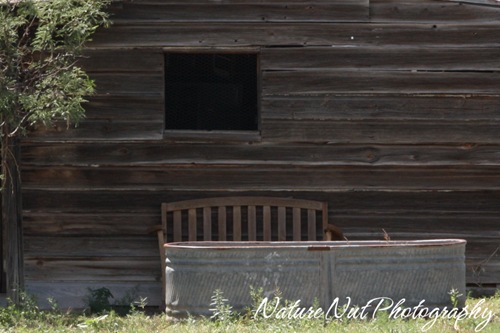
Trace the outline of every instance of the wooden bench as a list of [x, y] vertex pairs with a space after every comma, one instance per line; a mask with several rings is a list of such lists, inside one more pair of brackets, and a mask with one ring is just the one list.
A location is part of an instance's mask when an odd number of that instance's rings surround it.
[[328, 223], [328, 206], [327, 202], [277, 197], [219, 197], [215, 198], [196, 199], [161, 204], [162, 227], [157, 228], [158, 242], [162, 264], [162, 283], [165, 288], [165, 256], [164, 243], [169, 242], [196, 241], [284, 241], [327, 240], [343, 240], [344, 238], [340, 229], [333, 225]]

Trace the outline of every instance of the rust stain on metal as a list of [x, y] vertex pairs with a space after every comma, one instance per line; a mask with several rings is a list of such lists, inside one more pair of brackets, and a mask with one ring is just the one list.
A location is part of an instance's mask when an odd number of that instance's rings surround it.
[[309, 246], [307, 250], [310, 251], [330, 251], [331, 247], [329, 246]]

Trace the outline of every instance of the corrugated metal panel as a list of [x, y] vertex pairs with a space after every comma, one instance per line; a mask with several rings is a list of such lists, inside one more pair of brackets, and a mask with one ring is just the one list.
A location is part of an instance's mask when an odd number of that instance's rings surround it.
[[168, 248], [166, 283], [166, 303], [169, 312], [188, 312], [194, 314], [210, 315], [209, 306], [214, 291], [220, 289], [233, 307], [240, 310], [251, 304], [250, 287], [263, 288], [264, 295], [271, 298], [278, 288], [284, 299], [300, 299], [304, 302], [311, 304], [319, 293], [320, 285], [316, 282], [320, 279], [321, 261], [319, 256], [300, 248], [286, 247], [243, 247], [242, 243], [233, 242], [236, 247], [229, 249], [216, 248], [217, 243], [210, 247]]
[[316, 298], [326, 310], [335, 298], [339, 297], [339, 304], [345, 303], [347, 297], [351, 297], [351, 305], [362, 305], [377, 297], [386, 297], [396, 301], [406, 299], [405, 306], [417, 306], [423, 299], [427, 307], [450, 306], [449, 290], [454, 289], [465, 295], [465, 240], [433, 240], [429, 241], [405, 241], [309, 242], [219, 242], [171, 243], [166, 246], [167, 261], [166, 282], [166, 305], [168, 315], [198, 314], [210, 315], [211, 297], [216, 289], [220, 289], [235, 309], [240, 311], [251, 304], [250, 286], [263, 288], [265, 296], [271, 297], [278, 288], [283, 299], [292, 301], [301, 300], [301, 306], [311, 306]]
[[333, 271], [330, 287], [334, 296], [343, 299], [349, 296], [354, 304], [366, 304], [369, 300], [379, 297], [388, 297], [396, 301], [404, 298], [407, 304], [417, 305], [421, 300], [425, 300], [426, 306], [440, 306], [450, 305], [450, 299], [448, 292], [452, 289], [458, 290], [465, 296], [465, 259], [464, 254], [465, 244], [443, 243], [426, 246], [415, 246], [411, 244], [394, 247], [370, 247], [340, 248], [335, 250], [330, 258], [334, 262], [331, 266]]

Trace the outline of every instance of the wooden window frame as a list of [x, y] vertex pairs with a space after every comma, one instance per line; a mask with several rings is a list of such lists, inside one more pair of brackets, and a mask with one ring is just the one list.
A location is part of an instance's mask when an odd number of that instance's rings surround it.
[[[196, 130], [192, 129], [186, 130], [172, 130], [163, 128], [163, 137], [165, 140], [186, 141], [250, 141], [257, 142], [261, 141], [261, 88], [262, 74], [260, 64], [260, 47], [164, 47], [162, 50], [164, 54], [171, 53], [213, 54], [219, 53], [222, 54], [255, 54], [257, 58], [257, 97], [257, 130]], [[166, 110], [166, 101], [165, 108]]]

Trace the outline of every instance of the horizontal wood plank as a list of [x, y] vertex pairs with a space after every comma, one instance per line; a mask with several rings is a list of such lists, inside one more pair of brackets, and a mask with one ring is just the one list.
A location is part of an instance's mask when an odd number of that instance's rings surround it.
[[[144, 257], [154, 258], [159, 256], [157, 245], [156, 234], [151, 233], [150, 237], [136, 236], [121, 237], [117, 234], [103, 234], [93, 237], [81, 235], [73, 237], [26, 235], [25, 240], [25, 258], [29, 260], [57, 258], [63, 260], [79, 258], [99, 258], [99, 260], [108, 260], [119, 259], [124, 257], [131, 260], [143, 260]], [[41, 227], [41, 233], [45, 233]]]
[[469, 143], [484, 144], [496, 144], [500, 142], [496, 134], [500, 129], [500, 124], [495, 122], [446, 122], [414, 121], [406, 123], [402, 122], [376, 121], [330, 121], [312, 120], [282, 121], [269, 120], [262, 124], [262, 137], [264, 141], [273, 142], [293, 141], [298, 142], [326, 142], [332, 144], [375, 144], [446, 144], [450, 143], [461, 144]]
[[[144, 237], [156, 237], [152, 231], [155, 226], [159, 225], [160, 218], [158, 213], [131, 212], [125, 213], [114, 212], [104, 213], [69, 213], [37, 212], [25, 211], [23, 214], [23, 230], [25, 238], [39, 236], [53, 237], [70, 236], [76, 236], [83, 239], [90, 237], [101, 237], [97, 241], [102, 242], [112, 237], [124, 237], [122, 236], [135, 237], [130, 241], [134, 242], [136, 236], [140, 241], [141, 247], [144, 246]], [[32, 248], [31, 240], [25, 244], [25, 248]], [[69, 237], [64, 239], [71, 242], [76, 239]], [[51, 243], [56, 245], [58, 241]], [[70, 250], [67, 254], [73, 253]], [[43, 250], [39, 253], [45, 253]]]
[[164, 95], [164, 78], [162, 72], [144, 73], [119, 73], [115, 72], [111, 73], [96, 73], [91, 73], [90, 77], [95, 81], [96, 87], [96, 94], [99, 96], [115, 95], [161, 97]]
[[159, 258], [125, 258], [83, 257], [71, 259], [72, 258], [41, 258], [25, 259], [25, 278], [42, 281], [47, 280], [96, 281], [97, 280], [126, 281], [139, 283], [143, 281], [152, 282], [159, 281], [161, 273], [160, 262]]
[[399, 120], [409, 122], [426, 120], [438, 123], [442, 121], [487, 121], [491, 122], [500, 120], [500, 96], [442, 95], [413, 95], [380, 94], [376, 95], [346, 95], [304, 96], [268, 96], [262, 99], [261, 112], [262, 123], [265, 124], [269, 119], [296, 120], [333, 120], [338, 121], [383, 120]]
[[354, 166], [341, 167], [321, 166], [308, 167], [260, 166], [196, 166], [181, 165], [165, 168], [144, 168], [136, 167], [132, 170], [125, 170], [120, 168], [56, 167], [49, 168], [26, 167], [22, 174], [24, 185], [33, 187], [68, 188], [83, 188], [118, 189], [126, 187], [155, 189], [157, 191], [172, 189], [183, 190], [260, 190], [276, 191], [284, 190], [327, 191], [332, 188], [355, 189], [428, 190], [500, 190], [499, 168], [484, 166], [458, 167], [454, 168], [446, 167], [376, 167]]
[[85, 120], [103, 120], [126, 121], [133, 121], [163, 122], [164, 120], [164, 100], [162, 96], [130, 96], [125, 95], [117, 96], [92, 96], [88, 98], [88, 102], [83, 105], [86, 111]]
[[[343, 212], [354, 214], [361, 209], [368, 211], [367, 216], [375, 211], [379, 213], [395, 212], [401, 216], [409, 217], [424, 214], [441, 214], [447, 212], [463, 213], [467, 212], [471, 214], [478, 212], [482, 214], [489, 213], [500, 214], [500, 208], [498, 204], [500, 197], [500, 191], [482, 189], [475, 191], [459, 190], [461, 191], [397, 190], [369, 189], [357, 191], [350, 189], [332, 187], [327, 190], [319, 191], [301, 191], [297, 188], [285, 191], [272, 191], [273, 196], [290, 197], [305, 199], [325, 201], [329, 202], [330, 216]], [[93, 188], [78, 189], [64, 188], [53, 189], [49, 187], [42, 189], [36, 189], [26, 185], [23, 194], [23, 207], [24, 211], [55, 214], [66, 213], [88, 213], [90, 206], [93, 213], [102, 213], [125, 214], [140, 213], [157, 214], [160, 220], [160, 203], [200, 198], [241, 195], [266, 196], [271, 192], [266, 189], [243, 191], [212, 191], [206, 190], [198, 191], [189, 189], [179, 190], [152, 191], [148, 189], [138, 189], [126, 188], [117, 190], [111, 189], [104, 190]]]
[[318, 22], [331, 21], [344, 21], [352, 22], [367, 21], [369, 17], [369, 9], [368, 0], [344, 1], [330, 2], [305, 2], [299, 3], [276, 1], [245, 3], [207, 3], [199, 2], [195, 5], [187, 3], [175, 4], [164, 2], [151, 3], [137, 2], [125, 2], [121, 8], [114, 11], [113, 21], [127, 23], [138, 21], [155, 22], [278, 22], [289, 21], [302, 22], [313, 21]]
[[392, 165], [411, 166], [460, 166], [479, 165], [500, 166], [500, 146], [467, 144], [457, 145], [365, 145], [259, 144], [246, 145], [238, 144], [216, 144], [198, 143], [166, 144], [162, 141], [153, 142], [127, 143], [42, 143], [23, 144], [22, 162], [24, 166], [38, 166], [43, 167], [63, 165], [70, 166], [115, 166], [124, 167], [145, 166], [163, 166], [185, 164], [264, 165], [294, 165], [298, 166], [317, 165], [331, 166], [361, 165], [388, 166]]
[[30, 133], [30, 140], [37, 141], [47, 141], [88, 140], [94, 141], [105, 140], [157, 140], [163, 138], [163, 122], [141, 121], [125, 121], [108, 119], [104, 120], [94, 120], [90, 119], [82, 121], [74, 128], [68, 128], [66, 122], [57, 122], [50, 128], [40, 127]]
[[[460, 49], [440, 47], [428, 48], [417, 46], [404, 47], [382, 45], [384, 46], [337, 47], [333, 45], [329, 47], [268, 48], [262, 48], [260, 58], [262, 70], [294, 70], [301, 71], [305, 69], [320, 69], [324, 71], [355, 69], [372, 71], [376, 70], [421, 71], [493, 71], [500, 70], [500, 47], [493, 47], [479, 48], [469, 47]], [[500, 10], [498, 16], [500, 17]]]
[[496, 38], [499, 27], [497, 24], [477, 24], [473, 25], [447, 24], [375, 24], [305, 23], [301, 24], [275, 23], [260, 24], [256, 23], [200, 23], [164, 23], [160, 25], [146, 24], [133, 26], [124, 24], [116, 24], [108, 29], [101, 29], [94, 35], [94, 41], [88, 46], [97, 48], [126, 47], [209, 46], [278, 46], [359, 46], [380, 45], [432, 47], [454, 47], [463, 48], [465, 44], [469, 47], [496, 47], [500, 45], [500, 41]]
[[370, 0], [370, 22], [424, 22], [422, 21], [437, 23], [454, 21], [466, 23], [475, 22], [493, 22], [497, 23], [500, 19], [500, 7], [494, 7], [494, 1], [488, 1], [489, 6], [482, 6], [478, 3], [476, 4], [466, 1], [434, 1], [428, 0], [418, 1], [380, 0]]
[[[423, 234], [429, 237], [457, 237], [460, 235], [465, 238], [473, 237], [487, 241], [491, 241], [500, 240], [500, 229], [498, 229], [498, 217], [495, 212], [487, 211], [481, 212], [472, 210], [456, 212], [444, 211], [440, 212], [436, 211], [432, 211], [428, 212], [424, 210], [409, 214], [405, 211], [397, 209], [391, 210], [379, 210], [371, 208], [367, 209], [361, 207], [357, 210], [351, 209], [333, 209], [330, 215], [331, 220], [347, 231], [354, 233], [358, 233], [363, 229], [378, 233], [373, 239], [383, 239], [383, 232], [381, 228], [384, 228], [391, 237], [393, 232]], [[481, 228], [477, 228], [477, 224], [470, 221], [477, 221], [481, 224]]]
[[133, 49], [129, 48], [119, 49], [101, 49], [97, 50], [89, 48], [86, 48], [82, 56], [78, 61], [78, 65], [82, 66], [88, 73], [109, 72], [113, 71], [118, 72], [137, 72], [141, 73], [154, 72], [163, 72], [164, 55], [162, 49]]
[[385, 72], [371, 71], [339, 71], [331, 72], [308, 70], [301, 71], [269, 71], [263, 73], [262, 84], [262, 94], [266, 96], [311, 95], [319, 95], [344, 93], [352, 94], [356, 93], [365, 94], [371, 93], [428, 94], [475, 94], [498, 95], [498, 87], [500, 83], [500, 73], [490, 72], [486, 73], [466, 72], [437, 72], [389, 71]]

